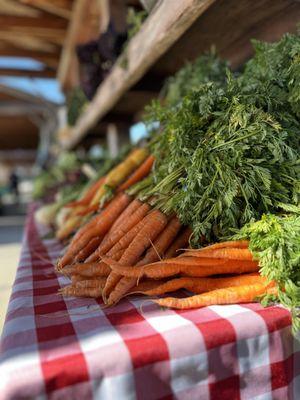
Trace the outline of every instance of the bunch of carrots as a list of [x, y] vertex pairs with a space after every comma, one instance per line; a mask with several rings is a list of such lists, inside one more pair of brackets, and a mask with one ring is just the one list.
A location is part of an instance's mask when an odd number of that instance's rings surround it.
[[147, 149], [143, 148], [136, 148], [126, 158], [126, 159], [114, 168], [105, 176], [100, 178], [95, 182], [84, 192], [79, 200], [66, 204], [65, 207], [68, 211], [63, 224], [56, 233], [56, 237], [60, 240], [65, 240], [69, 238], [75, 230], [76, 230], [83, 224], [102, 206], [106, 203], [113, 191], [120, 191], [125, 190], [149, 174], [154, 161], [153, 156], [149, 155]]
[[[157, 296], [183, 288], [195, 293], [195, 296], [179, 299], [170, 297], [154, 300], [158, 305], [181, 309], [199, 307], [214, 304], [225, 304], [250, 302], [267, 293], [275, 294], [275, 285], [258, 274], [258, 262], [253, 259], [246, 240], [220, 243], [198, 249], [181, 250], [188, 245], [191, 229], [183, 226], [175, 215], [169, 216], [154, 208], [149, 204], [129, 195], [126, 190], [149, 174], [155, 159], [144, 151], [139, 157], [139, 162], [129, 164], [128, 158], [105, 177], [94, 184], [82, 199], [69, 205], [78, 211], [87, 210], [93, 212], [92, 207], [98, 204], [105, 194], [105, 189], [108, 184], [115, 189], [115, 195], [91, 218], [77, 230], [64, 255], [58, 262], [57, 271], [71, 278], [71, 284], [61, 289], [61, 295], [72, 296], [102, 298], [105, 304], [112, 306], [125, 296], [138, 293], [150, 296]], [[128, 164], [133, 166], [127, 169]]]

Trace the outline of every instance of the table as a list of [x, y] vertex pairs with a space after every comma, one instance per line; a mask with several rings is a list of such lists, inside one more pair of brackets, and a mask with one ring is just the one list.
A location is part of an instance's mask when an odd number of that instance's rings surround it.
[[103, 309], [101, 300], [64, 298], [57, 294], [58, 289], [68, 283], [68, 279], [55, 274], [54, 264], [63, 249], [55, 239], [42, 239], [46, 230], [35, 222], [32, 207], [28, 213], [19, 265], [11, 296], [1, 341], [0, 356], [0, 399], [102, 399], [208, 399], [215, 400], [254, 399], [258, 400], [275, 399], [300, 399], [300, 342], [291, 336], [290, 317], [289, 312], [280, 307], [264, 308], [258, 304], [251, 304], [207, 307], [202, 309], [181, 311], [163, 310], [143, 298], [126, 298], [115, 307]]

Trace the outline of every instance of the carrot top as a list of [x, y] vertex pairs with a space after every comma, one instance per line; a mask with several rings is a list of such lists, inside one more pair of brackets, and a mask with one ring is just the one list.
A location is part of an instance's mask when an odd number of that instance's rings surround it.
[[[255, 258], [259, 260], [260, 271], [261, 275], [266, 277], [270, 280], [276, 281], [278, 288], [278, 298], [281, 304], [290, 309], [292, 314], [293, 332], [300, 330], [300, 316], [299, 312], [300, 300], [300, 208], [292, 207], [288, 207], [296, 212], [285, 216], [265, 215], [258, 221], [245, 225], [236, 236], [237, 239], [250, 239], [249, 248]], [[275, 298], [266, 295], [262, 301], [266, 304]]]

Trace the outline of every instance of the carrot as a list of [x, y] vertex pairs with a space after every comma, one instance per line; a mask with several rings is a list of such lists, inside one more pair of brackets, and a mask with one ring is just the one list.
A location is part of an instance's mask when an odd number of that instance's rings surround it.
[[191, 256], [194, 257], [202, 257], [227, 259], [242, 260], [253, 260], [253, 258], [252, 254], [248, 248], [220, 248], [222, 249], [218, 249], [209, 251], [187, 251], [180, 256], [181, 257]]
[[98, 277], [94, 279], [90, 279], [80, 280], [75, 283], [75, 286], [79, 288], [97, 288], [101, 287], [103, 289], [106, 279], [105, 277]]
[[96, 192], [103, 183], [105, 179], [105, 175], [104, 177], [102, 177], [93, 183], [87, 190], [84, 195], [80, 200], [71, 202], [66, 204], [65, 207], [71, 207], [71, 208], [82, 205], [83, 206], [88, 205], [89, 203], [92, 199]]
[[238, 249], [248, 248], [249, 244], [249, 241], [245, 240], [239, 240], [235, 241], [226, 241], [218, 243], [215, 243], [211, 245], [198, 249], [186, 249], [189, 251], [201, 252], [214, 250], [218, 249], [229, 248], [240, 248]]
[[61, 271], [61, 273], [67, 276], [75, 275], [86, 276], [84, 277], [103, 276], [108, 276], [111, 271], [111, 268], [104, 263], [96, 262], [98, 263], [77, 263], [72, 265], [68, 265], [64, 267]]
[[[167, 219], [164, 214], [157, 210], [153, 210], [151, 213], [144, 217], [142, 227], [125, 251], [119, 262], [126, 265], [135, 264], [143, 253], [149, 246], [151, 242], [155, 239], [164, 228], [167, 223]], [[106, 283], [103, 293], [104, 299], [108, 295], [122, 277], [117, 273], [112, 272], [109, 276]]]
[[221, 274], [255, 272], [259, 270], [258, 263], [254, 261], [250, 261], [210, 259], [202, 259], [195, 257], [177, 258], [169, 259], [143, 266], [138, 266], [134, 267], [128, 266], [123, 266], [121, 261], [118, 263], [108, 259], [104, 255], [103, 261], [108, 264], [109, 264], [113, 272], [129, 277], [139, 278], [146, 277], [154, 279], [159, 279], [179, 274], [183, 274], [187, 276], [198, 277], [202, 277]]
[[91, 213], [96, 212], [99, 208], [99, 204], [95, 204], [97, 205], [89, 206], [88, 206], [85, 208], [76, 212], [76, 215], [81, 216], [85, 216]]
[[154, 156], [150, 155], [129, 177], [118, 189], [118, 192], [127, 190], [130, 187], [139, 182], [149, 174], [152, 168], [153, 164], [155, 160]]
[[[93, 261], [98, 259], [102, 254], [105, 254], [113, 248], [113, 252], [116, 251], [125, 246], [127, 247], [133, 239], [132, 235], [134, 232], [138, 233], [138, 231], [142, 226], [140, 223], [146, 215], [150, 209], [149, 205], [143, 202], [140, 207], [126, 220], [121, 224], [113, 231], [111, 233], [105, 242], [101, 244], [97, 250], [89, 257], [88, 261]], [[127, 241], [131, 238], [130, 242]]]
[[143, 290], [139, 289], [139, 285], [135, 287], [136, 293], [141, 293], [149, 296], [160, 295], [169, 292], [173, 292], [180, 289], [186, 289], [198, 294], [217, 289], [229, 287], [245, 285], [259, 283], [265, 283], [268, 281], [263, 277], [256, 273], [253, 274], [246, 274], [235, 276], [216, 278], [201, 278], [183, 277], [172, 279], [166, 282], [156, 284], [156, 281], [151, 281], [154, 283], [151, 288], [149, 283], [147, 288]]
[[124, 193], [117, 195], [117, 196], [101, 214], [101, 218], [97, 219], [97, 223], [90, 228], [89, 230], [84, 232], [77, 240], [72, 242], [69, 247], [65, 255], [60, 262], [60, 267], [69, 264], [79, 252], [92, 238], [105, 235], [112, 225], [117, 218], [129, 203], [130, 202], [130, 198], [127, 194]]
[[59, 290], [59, 293], [63, 295], [63, 296], [82, 297], [89, 297], [96, 298], [101, 297], [102, 292], [103, 288], [104, 282], [99, 282], [97, 287], [91, 287], [77, 286], [77, 284], [82, 282], [78, 282], [75, 284], [69, 285]]
[[125, 179], [144, 161], [148, 154], [146, 149], [134, 149], [128, 156], [125, 160], [114, 168], [107, 174], [105, 179], [102, 185], [97, 191], [94, 196], [90, 204], [91, 206], [99, 204], [99, 203], [103, 197], [107, 192], [107, 187], [114, 189]]
[[235, 304], [251, 302], [255, 301], [258, 297], [268, 293], [268, 286], [264, 283], [256, 283], [254, 284], [237, 286], [213, 290], [202, 294], [180, 299], [169, 297], [152, 301], [161, 306], [178, 309], [186, 309], [203, 307], [213, 305]]
[[[79, 275], [72, 275], [71, 278], [72, 284], [84, 281], [100, 281], [98, 280], [102, 278], [98, 276], [96, 276], [88, 277]], [[105, 281], [105, 276], [103, 281], [104, 283]]]
[[[145, 265], [158, 260], [160, 257], [169, 246], [178, 232], [180, 228], [180, 223], [177, 217], [173, 217], [162, 231], [155, 240], [153, 246], [149, 248], [146, 254], [138, 264], [138, 266]], [[115, 304], [136, 284], [136, 279], [134, 278], [123, 277], [116, 285], [115, 289], [111, 293], [108, 299], [107, 305]]]
[[62, 241], [63, 240], [69, 236], [80, 224], [83, 218], [76, 215], [71, 215], [64, 224], [56, 233], [55, 235], [57, 239]]
[[164, 256], [164, 258], [171, 258], [177, 255], [178, 255], [178, 250], [187, 245], [189, 241], [189, 239], [192, 233], [192, 230], [188, 227], [183, 229], [183, 231], [179, 233], [177, 237], [167, 250]]
[[84, 248], [79, 251], [75, 258], [75, 262], [81, 262], [85, 260], [90, 256], [90, 254], [94, 252], [97, 247], [98, 247], [102, 240], [102, 236], [98, 236], [91, 239], [91, 240]]

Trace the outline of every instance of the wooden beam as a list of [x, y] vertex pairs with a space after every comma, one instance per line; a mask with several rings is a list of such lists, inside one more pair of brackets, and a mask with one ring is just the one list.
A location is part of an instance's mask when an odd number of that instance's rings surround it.
[[60, 17], [69, 20], [71, 17], [71, 11], [70, 9], [57, 4], [56, 3], [55, 1], [39, 0], [19, 0], [21, 3], [32, 6], [46, 12]]
[[52, 43], [62, 46], [64, 42], [66, 33], [64, 29], [59, 29], [43, 27], [33, 27], [13, 26], [9, 26], [4, 29], [0, 29], [5, 32], [12, 32], [15, 34], [23, 36], [24, 35], [29, 35], [46, 41]]
[[55, 70], [53, 69], [33, 70], [27, 70], [3, 68], [0, 67], [0, 76], [11, 76], [35, 78], [54, 78], [55, 76]]
[[31, 17], [14, 16], [6, 15], [2, 15], [0, 9], [0, 26], [2, 30], [7, 29], [14, 26], [27, 28], [31, 29], [32, 28], [40, 28], [63, 29], [67, 29], [68, 22], [64, 19], [58, 18], [52, 15], [42, 14], [39, 18]]
[[32, 51], [38, 51], [46, 53], [55, 53], [57, 50], [56, 46], [42, 39], [34, 37], [29, 34], [25, 34], [21, 35], [15, 32], [4, 31], [0, 30], [0, 35], [1, 41], [7, 42], [12, 44], [16, 47]]
[[[81, 24], [81, 18], [83, 11], [84, 13], [85, 1], [83, 0], [75, 0], [72, 11], [72, 17], [68, 28], [64, 45], [63, 49], [61, 53], [60, 58], [57, 74], [57, 78], [62, 88], [65, 89], [79, 83], [78, 61], [76, 57], [75, 51], [76, 37]], [[71, 70], [70, 66], [73, 61], [73, 69]], [[71, 71], [74, 70], [70, 76], [68, 71]]]
[[0, 39], [0, 56], [5, 56], [26, 57], [31, 58], [40, 61], [49, 67], [52, 68], [56, 69], [58, 65], [59, 53], [59, 52], [51, 54], [35, 50], [28, 50], [21, 48], [16, 47], [12, 45], [11, 46], [4, 42], [3, 43]]
[[0, 116], [12, 116], [20, 115], [27, 116], [31, 114], [42, 113], [45, 111], [45, 107], [41, 104], [37, 104], [21, 101], [19, 101], [15, 100], [17, 101], [0, 102]]
[[81, 116], [72, 131], [72, 140], [62, 144], [67, 148], [70, 148], [77, 144], [92, 126], [110, 110], [118, 101], [124, 93], [140, 79], [143, 75], [155, 62], [193, 23], [215, 0], [189, 0], [174, 2], [171, 0], [161, 0], [154, 9], [143, 25], [141, 29], [130, 42], [125, 53], [122, 58], [127, 65], [122, 67], [120, 62], [116, 63], [107, 79], [99, 87], [93, 100], [87, 108], [85, 113]]
[[13, 0], [0, 0], [0, 10], [1, 14], [14, 16], [35, 17], [39, 17], [41, 13], [37, 10], [25, 5], [20, 4]]

